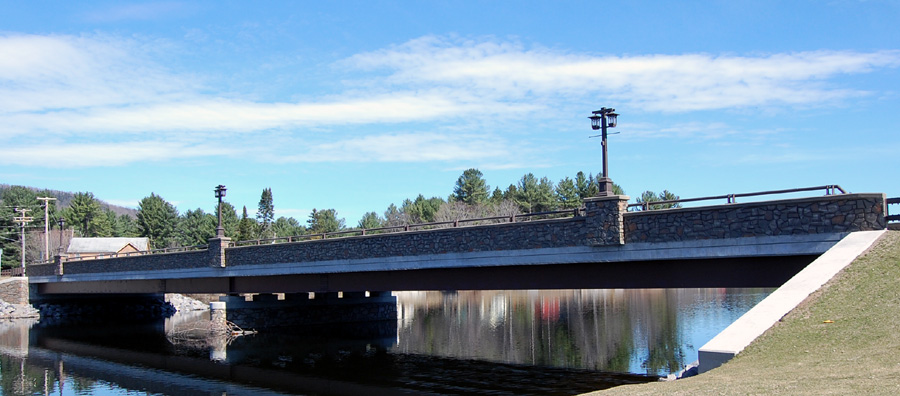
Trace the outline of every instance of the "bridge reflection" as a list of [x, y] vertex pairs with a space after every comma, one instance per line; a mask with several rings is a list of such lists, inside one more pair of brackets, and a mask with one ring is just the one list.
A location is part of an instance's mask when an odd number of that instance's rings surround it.
[[[393, 333], [375, 337], [334, 336], [330, 329], [295, 329], [291, 332], [260, 334], [202, 346], [173, 343], [167, 338], [161, 322], [116, 325], [83, 324], [76, 330], [73, 326], [33, 327], [28, 323], [5, 331], [17, 333], [1, 351], [3, 394], [60, 393], [65, 386], [88, 388], [98, 381], [123, 389], [170, 395], [223, 394], [273, 394], [296, 393], [329, 395], [444, 394], [545, 394], [578, 393], [622, 384], [655, 381], [656, 377], [628, 374], [600, 373], [596, 371], [538, 367], [387, 352], [396, 341], [396, 321]], [[19, 377], [26, 388], [13, 386]]]

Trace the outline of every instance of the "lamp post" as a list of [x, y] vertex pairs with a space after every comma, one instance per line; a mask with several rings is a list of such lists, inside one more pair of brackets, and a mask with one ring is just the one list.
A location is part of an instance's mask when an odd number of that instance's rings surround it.
[[63, 217], [59, 217], [58, 221], [59, 229], [59, 240], [58, 253], [61, 257], [65, 251], [63, 246], [64, 230], [65, 224], [65, 220]]
[[617, 126], [617, 114], [614, 109], [604, 107], [599, 110], [592, 112], [592, 116], [587, 118], [591, 119], [592, 130], [601, 130], [602, 150], [602, 176], [599, 180], [599, 196], [609, 196], [614, 195], [613, 190], [613, 184], [611, 179], [609, 178], [608, 165], [607, 128], [613, 128]]
[[223, 185], [218, 185], [215, 189], [215, 195], [218, 200], [217, 217], [218, 221], [218, 225], [216, 229], [216, 238], [224, 238], [224, 229], [222, 225], [222, 199], [226, 194], [226, 187]]

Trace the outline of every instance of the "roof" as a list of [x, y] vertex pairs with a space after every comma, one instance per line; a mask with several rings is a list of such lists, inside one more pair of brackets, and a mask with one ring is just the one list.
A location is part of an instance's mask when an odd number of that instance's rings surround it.
[[149, 238], [143, 237], [122, 237], [100, 238], [76, 238], [71, 238], [67, 251], [69, 253], [114, 253], [118, 252], [130, 244], [139, 251], [144, 251], [148, 250], [149, 244]]

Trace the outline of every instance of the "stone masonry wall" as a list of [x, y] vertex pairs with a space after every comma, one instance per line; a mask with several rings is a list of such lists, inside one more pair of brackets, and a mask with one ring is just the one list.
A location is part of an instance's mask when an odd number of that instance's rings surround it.
[[29, 303], [29, 286], [26, 278], [22, 277], [17, 277], [15, 278], [7, 278], [0, 281], [0, 300], [4, 301], [7, 303], [21, 305]]
[[339, 238], [330, 240], [233, 248], [226, 250], [226, 267], [267, 263], [304, 262], [340, 259], [352, 259], [493, 251], [617, 244], [621, 244], [621, 215], [608, 213], [624, 210], [627, 197], [592, 198], [585, 202], [585, 215], [573, 218], [439, 229], [414, 232]]
[[[100, 273], [141, 270], [160, 270], [190, 268], [202, 268], [210, 266], [209, 254], [206, 250], [195, 251], [122, 257], [103, 259], [68, 261], [62, 263], [64, 274]], [[58, 268], [57, 264], [46, 264], [42, 265], [32, 265], [27, 268], [27, 276], [48, 276], [57, 275]]]
[[731, 204], [693, 208], [686, 208], [626, 213], [624, 217], [626, 243], [643, 242], [666, 242], [687, 240], [824, 233], [847, 232], [870, 230], [880, 230], [885, 228], [884, 212], [885, 194], [843, 194], [820, 197], [752, 203]]

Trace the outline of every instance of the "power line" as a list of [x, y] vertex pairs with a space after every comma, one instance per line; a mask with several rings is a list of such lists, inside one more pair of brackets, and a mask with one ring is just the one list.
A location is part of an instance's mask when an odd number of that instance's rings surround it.
[[13, 221], [20, 224], [21, 228], [21, 265], [24, 277], [25, 265], [25, 225], [33, 221], [33, 217], [27, 216], [25, 215], [32, 210], [29, 209], [21, 208], [16, 208], [15, 211], [19, 213], [19, 217], [13, 217]]

